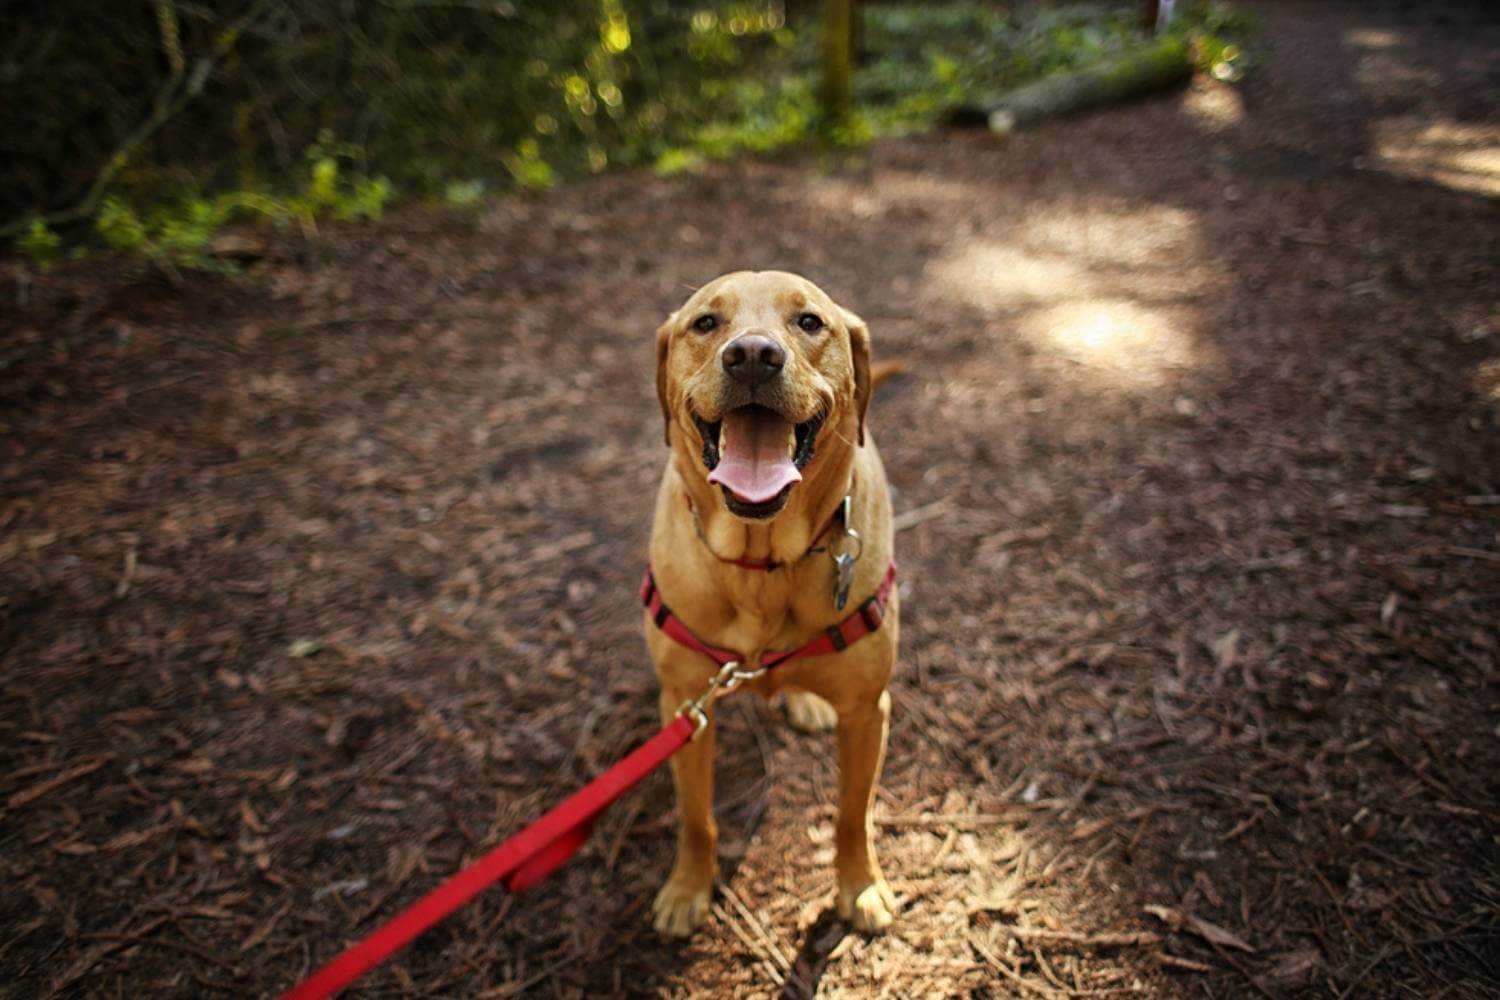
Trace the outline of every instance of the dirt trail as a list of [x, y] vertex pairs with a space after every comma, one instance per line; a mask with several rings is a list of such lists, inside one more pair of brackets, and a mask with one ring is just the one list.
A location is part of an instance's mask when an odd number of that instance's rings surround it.
[[192, 280], [179, 290], [68, 270], [37, 281], [0, 345], [0, 873], [0, 996], [240, 996], [273, 993], [589, 776], [650, 731], [655, 699], [633, 599], [661, 446], [650, 369], [649, 331], [696, 283], [737, 266], [803, 271], [870, 321], [880, 354], [912, 361], [872, 416], [902, 510], [935, 513], [902, 533], [903, 661], [881, 808], [884, 862], [904, 906], [892, 935], [853, 937], [831, 915], [832, 746], [746, 700], [726, 709], [719, 789], [726, 891], [716, 921], [686, 945], [650, 933], [647, 903], [670, 863], [670, 788], [658, 778], [606, 819], [583, 858], [526, 898], [486, 897], [367, 982], [368, 996], [624, 995], [1053, 996], [1101, 990], [1177, 995], [1493, 996], [1500, 987], [1500, 336], [1496, 21], [1462, 5], [1266, 5], [1267, 65], [1239, 91], [1210, 85], [1000, 142], [961, 132], [877, 145], [863, 166], [828, 174], [811, 162], [731, 166], [694, 180], [615, 175], [471, 218], [411, 210], [387, 222], [271, 247], [253, 282]]

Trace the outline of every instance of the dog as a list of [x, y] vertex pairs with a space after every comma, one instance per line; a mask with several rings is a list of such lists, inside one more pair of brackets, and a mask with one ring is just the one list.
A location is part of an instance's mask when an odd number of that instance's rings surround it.
[[[767, 698], [785, 690], [789, 720], [803, 730], [837, 729], [839, 773], [836, 876], [838, 914], [862, 933], [882, 932], [892, 921], [896, 902], [877, 861], [871, 807], [885, 752], [891, 702], [887, 688], [899, 646], [899, 598], [894, 589], [892, 511], [884, 469], [866, 424], [871, 393], [895, 367], [872, 368], [869, 327], [811, 282], [793, 273], [769, 271], [727, 273], [699, 289], [656, 332], [656, 382], [670, 454], [655, 503], [647, 584], [646, 642], [661, 685], [660, 712], [669, 723], [711, 682], [720, 664], [692, 644], [730, 652], [747, 671], [793, 649], [799, 652], [744, 685]], [[688, 936], [706, 917], [717, 869], [713, 790], [714, 724], [711, 700], [704, 709], [702, 730], [672, 761], [679, 820], [675, 865], [654, 902], [654, 926], [668, 936]]]

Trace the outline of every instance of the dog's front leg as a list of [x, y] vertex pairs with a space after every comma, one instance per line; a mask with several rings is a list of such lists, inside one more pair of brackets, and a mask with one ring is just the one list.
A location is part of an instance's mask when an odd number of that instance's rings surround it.
[[889, 692], [881, 691], [877, 699], [863, 699], [840, 709], [838, 724], [840, 778], [839, 815], [836, 836], [837, 847], [838, 913], [858, 930], [866, 933], [879, 932], [892, 923], [895, 899], [881, 872], [875, 851], [871, 810], [875, 785], [883, 764], [891, 703]]
[[[673, 936], [686, 936], [702, 923], [709, 911], [711, 893], [717, 869], [716, 854], [717, 829], [713, 814], [715, 724], [713, 707], [706, 708], [707, 724], [697, 737], [674, 756], [671, 761], [679, 815], [677, 855], [673, 870], [654, 902], [654, 926], [659, 932]], [[681, 707], [695, 692], [664, 685], [660, 702], [663, 722], [670, 722]]]

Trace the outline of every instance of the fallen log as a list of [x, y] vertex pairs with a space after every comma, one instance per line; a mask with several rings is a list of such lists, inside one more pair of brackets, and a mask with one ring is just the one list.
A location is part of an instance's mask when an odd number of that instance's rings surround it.
[[965, 121], [983, 117], [992, 132], [1004, 135], [1048, 117], [1066, 114], [1121, 101], [1165, 89], [1187, 78], [1193, 70], [1188, 45], [1184, 39], [1174, 36], [1147, 44], [1083, 70], [1046, 77], [1018, 88], [980, 106], [960, 109], [955, 116]]

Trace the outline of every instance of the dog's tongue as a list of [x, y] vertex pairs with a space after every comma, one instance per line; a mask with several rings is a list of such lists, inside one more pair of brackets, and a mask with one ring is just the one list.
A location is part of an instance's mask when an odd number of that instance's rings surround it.
[[708, 481], [726, 487], [745, 503], [759, 504], [773, 499], [787, 486], [802, 479], [788, 452], [788, 442], [792, 424], [773, 412], [756, 405], [728, 412], [723, 418], [724, 435], [720, 460], [708, 477]]

